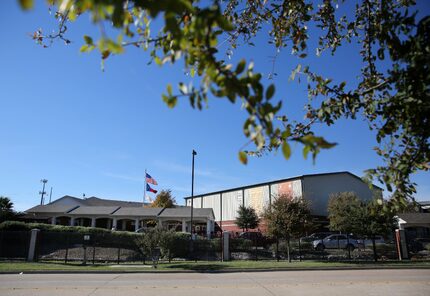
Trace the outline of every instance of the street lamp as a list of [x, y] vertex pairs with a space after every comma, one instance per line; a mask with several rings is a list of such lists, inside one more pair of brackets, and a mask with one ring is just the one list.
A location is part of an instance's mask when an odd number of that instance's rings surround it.
[[191, 193], [191, 214], [190, 225], [191, 241], [193, 238], [193, 208], [194, 190], [194, 159], [196, 154], [197, 156], [197, 153], [193, 148], [192, 153], [192, 176]]

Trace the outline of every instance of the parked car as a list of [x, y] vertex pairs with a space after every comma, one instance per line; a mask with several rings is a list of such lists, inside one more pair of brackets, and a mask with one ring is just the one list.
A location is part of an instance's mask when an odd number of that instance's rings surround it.
[[[371, 238], [366, 238], [362, 239], [358, 239], [358, 242], [361, 246], [366, 247], [372, 247], [373, 243]], [[379, 235], [378, 235], [376, 236], [375, 237], [375, 243], [376, 245], [380, 244], [384, 244], [386, 243], [383, 237]]]
[[416, 238], [408, 243], [408, 248], [412, 253], [416, 253], [418, 252], [426, 249], [426, 245], [430, 244], [430, 238]]
[[248, 232], [244, 232], [240, 233], [238, 237], [241, 238], [251, 240], [259, 240], [263, 238], [263, 236], [261, 232], [254, 231], [250, 232], [252, 231]]
[[253, 244], [257, 243], [257, 246], [264, 247], [274, 243], [275, 241], [274, 239], [263, 235], [261, 232], [254, 231], [250, 231], [248, 232], [243, 232], [238, 235], [238, 238], [245, 239], [249, 240], [253, 242]]
[[315, 240], [312, 242], [314, 249], [321, 251], [325, 249], [335, 249], [339, 248], [353, 250], [359, 247], [359, 244], [357, 238], [352, 235], [349, 235], [347, 240], [347, 236], [344, 234], [332, 234], [323, 239], [317, 240]]
[[300, 242], [303, 243], [308, 242], [312, 242], [316, 240], [320, 240], [323, 239], [328, 236], [333, 234], [333, 232], [319, 232], [317, 233], [312, 233], [311, 235], [304, 237], [300, 238]]

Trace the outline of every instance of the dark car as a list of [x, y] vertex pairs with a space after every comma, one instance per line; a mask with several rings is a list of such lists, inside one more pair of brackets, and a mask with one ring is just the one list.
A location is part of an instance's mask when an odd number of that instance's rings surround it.
[[430, 238], [416, 238], [409, 243], [408, 246], [409, 251], [416, 253], [418, 252], [426, 249], [426, 245], [430, 244]]
[[251, 241], [258, 246], [262, 247], [266, 247], [269, 245], [274, 243], [275, 241], [274, 239], [263, 235], [261, 232], [254, 231], [254, 232], [248, 231], [250, 232], [243, 232], [238, 235], [238, 238], [242, 239], [246, 239]]
[[263, 238], [263, 236], [261, 232], [241, 232], [238, 237], [241, 238], [251, 240], [258, 240]]

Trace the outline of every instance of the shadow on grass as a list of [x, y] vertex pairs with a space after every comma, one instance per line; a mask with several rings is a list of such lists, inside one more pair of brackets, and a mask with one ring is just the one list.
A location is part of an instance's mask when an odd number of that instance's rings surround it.
[[180, 264], [175, 264], [170, 266], [166, 266], [163, 268], [170, 269], [181, 269], [185, 270], [204, 271], [214, 271], [223, 269], [224, 267], [220, 265], [216, 264], [190, 264], [182, 263]]
[[107, 266], [107, 264], [95, 263], [97, 264], [88, 263], [85, 265], [84, 266], [82, 261], [70, 261], [66, 263], [63, 261], [35, 261], [34, 263], [46, 265], [69, 266], [67, 267], [87, 267], [89, 268], [94, 267]]

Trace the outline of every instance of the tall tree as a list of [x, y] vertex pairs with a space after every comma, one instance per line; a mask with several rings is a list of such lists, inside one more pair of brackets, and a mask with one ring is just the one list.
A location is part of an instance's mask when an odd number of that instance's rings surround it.
[[359, 217], [359, 224], [357, 228], [357, 233], [362, 235], [371, 239], [372, 243], [373, 255], [375, 263], [378, 259], [378, 258], [375, 240], [375, 236], [380, 235], [385, 237], [394, 231], [395, 227], [395, 220], [393, 211], [384, 211], [383, 208], [387, 206], [387, 202], [381, 199], [375, 199], [364, 204], [363, 202], [360, 206]]
[[374, 260], [377, 261], [377, 253], [375, 241], [375, 236], [378, 235], [387, 236], [394, 228], [394, 212], [390, 210], [384, 210], [388, 203], [379, 198], [376, 198], [370, 201], [361, 201], [355, 193], [349, 192], [343, 192], [332, 195], [329, 200], [328, 209], [331, 229], [347, 233], [352, 232], [363, 237], [367, 237], [372, 240], [373, 254]]
[[353, 192], [341, 192], [339, 193], [331, 194], [328, 205], [328, 216], [331, 230], [339, 231], [347, 234], [347, 242], [348, 258], [351, 259], [351, 250], [349, 246], [349, 234], [354, 233], [356, 234], [361, 232], [361, 202], [360, 198]]
[[9, 198], [4, 196], [0, 196], [0, 223], [9, 220], [13, 220], [17, 217], [17, 213], [14, 211], [13, 207], [13, 203]]
[[270, 206], [265, 209], [263, 216], [267, 224], [268, 232], [269, 234], [277, 239], [277, 249], [278, 245], [279, 239], [285, 239], [287, 243], [287, 251], [288, 261], [291, 262], [290, 251], [290, 239], [295, 236], [298, 236], [304, 233], [306, 228], [311, 227], [312, 221], [309, 202], [302, 198], [294, 198], [289, 195], [278, 195], [274, 200]]
[[[59, 28], [52, 33], [44, 33], [40, 28], [32, 36], [35, 41], [47, 48], [56, 38], [70, 44], [67, 34], [68, 23], [83, 15], [90, 15], [94, 23], [104, 28], [106, 23], [117, 29], [114, 40], [103, 28], [98, 41], [85, 34], [81, 51], [88, 52], [96, 49], [101, 53], [102, 63], [113, 54], [122, 54], [127, 47], [134, 46], [149, 52], [150, 61], [160, 65], [183, 60], [189, 79], [196, 83], [180, 82], [175, 91], [170, 84], [162, 97], [169, 107], [174, 107], [180, 97], [189, 98], [192, 107], [201, 109], [206, 105], [210, 96], [226, 98], [233, 103], [240, 99], [248, 115], [242, 131], [254, 146], [239, 152], [239, 159], [246, 164], [248, 155], [261, 155], [268, 151], [281, 149], [287, 160], [291, 154], [290, 142], [302, 143], [305, 158], [310, 151], [314, 159], [319, 151], [336, 145], [313, 133], [313, 125], [320, 123], [331, 125], [339, 119], [364, 119], [369, 128], [376, 131], [376, 152], [384, 161], [384, 165], [368, 169], [368, 179], [378, 178], [388, 189], [397, 191], [398, 202], [402, 202], [416, 191], [415, 186], [410, 180], [410, 174], [420, 170], [430, 170], [430, 152], [430, 72], [428, 66], [430, 62], [430, 18], [427, 12], [418, 15], [414, 0], [364, 0], [355, 2], [330, 0], [306, 0], [260, 1], [230, 0], [226, 1], [170, 0], [146, 1], [122, 0], [49, 0], [56, 11], [55, 15]], [[303, 121], [291, 121], [289, 114], [281, 114], [284, 94], [275, 94], [275, 71], [269, 74], [269, 81], [265, 81], [262, 74], [255, 71], [253, 63], [242, 60], [235, 65], [228, 64], [219, 53], [220, 42], [228, 44], [227, 55], [237, 49], [240, 43], [253, 46], [265, 39], [256, 37], [268, 31], [268, 41], [276, 51], [276, 55], [290, 54], [291, 80], [305, 83], [309, 99], [304, 100], [305, 112]], [[327, 52], [334, 56], [333, 64], [337, 63], [336, 56], [339, 47], [346, 47], [361, 57], [361, 68], [355, 73], [358, 81], [335, 80], [315, 71], [316, 65], [308, 65], [310, 52], [319, 56]], [[19, 1], [24, 10], [33, 7], [33, 0]], [[274, 70], [277, 61], [275, 56], [272, 61]], [[159, 21], [151, 23], [158, 16]]]
[[174, 197], [172, 197], [171, 190], [161, 190], [157, 195], [155, 200], [154, 200], [150, 206], [151, 207], [171, 208], [174, 207], [175, 203], [176, 202]]
[[361, 227], [361, 226], [358, 220], [359, 218], [359, 210], [361, 205], [361, 201], [359, 197], [353, 192], [341, 192], [339, 193], [331, 194], [329, 199], [328, 206], [328, 216], [331, 230], [338, 231], [345, 233], [354, 233], [357, 231], [357, 227]]
[[238, 210], [237, 212], [237, 216], [235, 224], [240, 228], [244, 230], [244, 231], [248, 231], [250, 229], [254, 229], [258, 227], [260, 221], [258, 216], [254, 208], [241, 205]]

